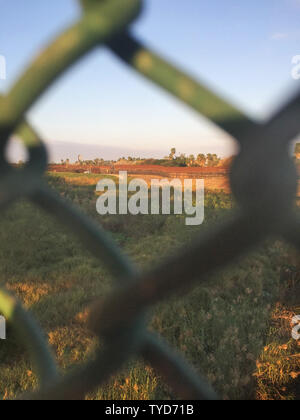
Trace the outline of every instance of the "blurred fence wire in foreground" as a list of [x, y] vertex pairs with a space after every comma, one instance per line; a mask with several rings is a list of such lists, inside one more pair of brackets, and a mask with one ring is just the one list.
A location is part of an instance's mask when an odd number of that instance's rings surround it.
[[[146, 330], [146, 311], [154, 304], [182, 290], [183, 282], [185, 292], [206, 279], [208, 274], [233, 262], [244, 253], [270, 235], [282, 237], [300, 248], [300, 225], [294, 207], [297, 184], [297, 171], [289, 155], [290, 143], [300, 131], [300, 89], [267, 123], [257, 123], [202, 84], [194, 80], [139, 42], [130, 32], [130, 24], [140, 15], [142, 0], [80, 0], [83, 8], [81, 19], [63, 33], [35, 59], [6, 96], [0, 97], [0, 205], [2, 210], [21, 197], [27, 197], [72, 229], [89, 250], [112, 271], [118, 283], [113, 293], [104, 301], [95, 303], [91, 312], [90, 327], [105, 343], [104, 350], [99, 350], [95, 358], [69, 375], [60, 377], [45, 338], [36, 323], [15, 298], [3, 289], [0, 290], [0, 311], [15, 328], [30, 354], [40, 380], [40, 388], [24, 398], [33, 399], [82, 399], [88, 393], [107, 381], [131, 358], [140, 355], [161, 375], [180, 399], [214, 399], [218, 397], [204, 379], [200, 378], [181, 356], [167, 346], [161, 338]], [[229, 219], [210, 232], [148, 272], [139, 272], [104, 230], [49, 189], [41, 178], [47, 167], [47, 154], [43, 141], [26, 119], [26, 113], [52, 83], [90, 50], [96, 47], [108, 47], [120, 60], [162, 88], [231, 135], [239, 142], [240, 152], [233, 165], [231, 176], [231, 186], [240, 209]], [[6, 161], [5, 150], [12, 134], [19, 135], [28, 151], [29, 161], [23, 169], [15, 169]]]

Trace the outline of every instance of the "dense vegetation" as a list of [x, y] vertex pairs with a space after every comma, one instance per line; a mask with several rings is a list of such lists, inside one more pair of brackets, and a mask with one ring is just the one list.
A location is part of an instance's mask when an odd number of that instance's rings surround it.
[[[291, 337], [290, 319], [300, 308], [295, 289], [299, 291], [300, 277], [299, 254], [278, 240], [267, 242], [235, 264], [211, 276], [204, 285], [198, 286], [187, 296], [174, 297], [154, 309], [149, 327], [163, 335], [170, 344], [180, 350], [195, 367], [200, 372], [206, 376], [223, 398], [232, 399], [252, 398], [267, 399], [291, 399], [296, 397], [297, 378], [300, 371], [299, 346]], [[21, 299], [25, 306], [33, 312], [46, 332], [61, 369], [65, 371], [86, 359], [98, 344], [86, 325], [88, 305], [97, 297], [106, 295], [112, 287], [111, 277], [98, 261], [88, 254], [75, 236], [57, 223], [54, 216], [47, 215], [24, 200], [2, 214], [0, 236], [0, 281]], [[235, 205], [230, 196], [220, 192], [206, 194], [205, 203], [206, 216], [204, 225], [197, 227], [187, 227], [184, 223], [184, 216], [98, 216], [95, 209], [96, 200], [95, 187], [99, 175], [61, 174], [48, 174], [48, 181], [61, 195], [78, 205], [87, 213], [106, 228], [124, 250], [141, 267], [151, 266], [197, 235], [201, 235], [230, 212]], [[126, 399], [173, 398], [172, 393], [150, 367], [141, 361], [131, 363], [105, 386], [91, 394], [88, 398]], [[36, 377], [13, 332], [9, 329], [7, 342], [0, 342], [0, 398], [12, 398], [22, 391], [36, 386]]]
[[[211, 167], [223, 166], [228, 167], [232, 161], [232, 157], [223, 160], [215, 154], [210, 153], [206, 154], [201, 153], [196, 156], [192, 154], [190, 156], [183, 153], [176, 154], [176, 149], [172, 148], [169, 155], [161, 159], [136, 157], [128, 156], [127, 158], [123, 157], [116, 161], [112, 160], [108, 161], [102, 158], [98, 158], [91, 160], [83, 160], [81, 156], [78, 156], [77, 165], [93, 167], [97, 167], [105, 165], [124, 164], [153, 165], [172, 167]], [[63, 160], [63, 158], [60, 163], [63, 165], [71, 165], [70, 159]]]
[[158, 165], [170, 167], [188, 167], [186, 166], [195, 167], [215, 167], [220, 165], [221, 159], [215, 154], [198, 154], [197, 156], [191, 155], [187, 156], [183, 154], [176, 155], [176, 150], [172, 148], [170, 155], [162, 159], [144, 159], [141, 163], [145, 165]]

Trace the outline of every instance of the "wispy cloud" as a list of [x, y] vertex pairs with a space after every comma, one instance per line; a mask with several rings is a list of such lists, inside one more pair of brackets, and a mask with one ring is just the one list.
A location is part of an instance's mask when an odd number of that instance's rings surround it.
[[282, 32], [278, 32], [271, 35], [271, 37], [272, 40], [281, 40], [288, 39], [290, 35], [290, 34]]
[[296, 31], [286, 32], [282, 31], [281, 33], [280, 31], [273, 33], [270, 37], [270, 39], [274, 41], [280, 41], [284, 40], [295, 41], [299, 41], [300, 39], [300, 30], [294, 30]]

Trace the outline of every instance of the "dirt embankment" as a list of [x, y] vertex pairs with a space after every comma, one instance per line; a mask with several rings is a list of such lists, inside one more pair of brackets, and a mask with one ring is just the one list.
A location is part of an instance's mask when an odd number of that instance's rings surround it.
[[[231, 193], [229, 178], [230, 168], [214, 167], [169, 167], [154, 165], [108, 165], [104, 166], [56, 165], [49, 165], [49, 171], [58, 172], [90, 173], [99, 174], [117, 174], [121, 171], [127, 171], [129, 176], [139, 177], [147, 181], [150, 184], [152, 178], [161, 179], [165, 178], [170, 180], [176, 178], [183, 180], [186, 179], [205, 179], [205, 188], [208, 190], [222, 190], [227, 193]], [[299, 180], [298, 185], [298, 191], [297, 195], [300, 199], [300, 165], [298, 165], [298, 176]]]

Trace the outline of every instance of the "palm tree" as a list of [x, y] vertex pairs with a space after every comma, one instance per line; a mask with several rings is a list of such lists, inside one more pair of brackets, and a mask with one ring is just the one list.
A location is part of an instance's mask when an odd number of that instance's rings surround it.
[[205, 166], [206, 164], [206, 156], [203, 154], [198, 154], [197, 157], [197, 162], [199, 166]]

